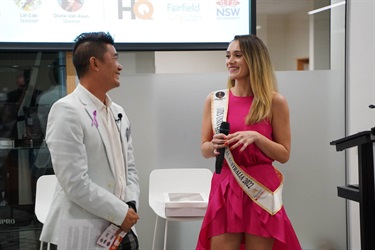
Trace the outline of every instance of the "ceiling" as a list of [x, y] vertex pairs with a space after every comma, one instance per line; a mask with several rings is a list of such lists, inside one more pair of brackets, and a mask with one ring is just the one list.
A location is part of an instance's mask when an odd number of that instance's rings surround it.
[[[256, 10], [257, 14], [272, 14], [283, 15], [290, 14], [303, 11], [307, 12], [312, 10], [329, 5], [331, 1], [323, 0], [256, 0]], [[318, 6], [316, 7], [314, 9], [314, 6]]]

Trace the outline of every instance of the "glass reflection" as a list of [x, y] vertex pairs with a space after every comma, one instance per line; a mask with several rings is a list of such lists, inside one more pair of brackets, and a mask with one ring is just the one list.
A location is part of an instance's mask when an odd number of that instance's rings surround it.
[[320, 70], [339, 69], [344, 70], [345, 52], [345, 1], [337, 0], [316, 0], [312, 1], [308, 0], [292, 1], [262, 0], [257, 0], [257, 35], [265, 42], [269, 49], [276, 71], [282, 71], [305, 70]]
[[65, 58], [63, 53], [57, 52], [0, 52], [0, 195], [0, 249], [39, 249], [38, 234], [42, 224], [36, 220], [34, 212], [35, 201], [36, 181], [41, 175], [53, 173], [49, 152], [44, 143], [47, 117], [51, 106], [54, 102], [66, 94], [65, 83]]

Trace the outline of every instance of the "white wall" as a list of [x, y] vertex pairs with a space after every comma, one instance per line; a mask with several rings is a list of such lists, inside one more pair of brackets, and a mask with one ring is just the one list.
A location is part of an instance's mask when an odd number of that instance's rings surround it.
[[171, 51], [155, 52], [155, 73], [193, 73], [191, 72], [200, 73], [216, 72], [220, 71], [224, 72], [226, 70], [225, 63], [225, 50], [221, 51], [183, 51], [175, 52]]
[[279, 71], [286, 71], [297, 70], [297, 59], [305, 58], [309, 58], [309, 20], [307, 10], [287, 15], [264, 15], [257, 16], [257, 25], [261, 26], [257, 31], [257, 35], [261, 38], [268, 48], [274, 65], [275, 69]]
[[306, 11], [289, 15], [286, 21], [287, 23], [286, 30], [287, 34], [286, 49], [285, 65], [287, 70], [297, 70], [297, 59], [305, 58], [309, 58], [309, 18]]
[[[368, 104], [375, 104], [375, 2], [372, 0], [352, 0], [348, 2], [348, 17], [347, 30], [348, 34], [347, 53], [347, 79], [348, 87], [347, 96], [348, 100], [347, 107], [347, 135], [354, 134], [365, 130], [369, 130], [375, 126], [375, 110], [368, 109]], [[358, 203], [349, 202], [350, 220], [350, 245], [349, 249], [355, 250], [360, 249], [359, 208]], [[358, 183], [358, 157], [356, 149], [351, 149], [348, 154], [349, 180], [349, 184]]]
[[[345, 34], [346, 36], [345, 29], [345, 25], [346, 23], [342, 21], [345, 20], [345, 11], [346, 5], [342, 5], [331, 9], [331, 28], [330, 26], [331, 34], [331, 52], [330, 50], [331, 56], [330, 55], [331, 63], [331, 69], [334, 70], [341, 69], [339, 70], [345, 69], [345, 41]], [[331, 0], [332, 4], [339, 3], [342, 1], [340, 0]]]

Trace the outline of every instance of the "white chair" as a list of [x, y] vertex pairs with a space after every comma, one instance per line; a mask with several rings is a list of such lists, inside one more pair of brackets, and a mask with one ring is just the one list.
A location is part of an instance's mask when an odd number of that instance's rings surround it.
[[186, 192], [203, 193], [209, 196], [212, 175], [212, 173], [209, 169], [201, 168], [187, 168], [183, 169], [177, 168], [172, 169], [156, 169], [151, 172], [149, 180], [149, 205], [157, 215], [155, 224], [152, 248], [154, 250], [157, 231], [158, 220], [160, 218], [165, 220], [164, 237], [164, 250], [166, 250], [167, 239], [168, 223], [170, 221], [190, 221], [203, 219], [203, 216], [197, 217], [166, 217], [165, 212], [165, 206], [164, 193], [173, 192], [179, 192], [184, 193]]
[[[44, 224], [51, 205], [57, 181], [57, 179], [55, 175], [43, 175], [38, 178], [36, 188], [35, 212], [35, 214], [37, 218], [40, 222]], [[41, 240], [40, 249], [41, 250], [43, 249], [43, 243]], [[47, 250], [51, 249], [50, 248], [50, 243], [48, 243], [47, 246]]]

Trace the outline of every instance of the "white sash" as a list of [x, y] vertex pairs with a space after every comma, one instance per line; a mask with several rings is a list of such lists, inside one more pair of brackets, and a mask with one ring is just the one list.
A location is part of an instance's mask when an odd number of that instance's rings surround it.
[[[278, 188], [273, 192], [256, 180], [249, 175], [238, 166], [234, 160], [230, 150], [227, 146], [225, 149], [225, 158], [230, 168], [232, 173], [240, 186], [247, 195], [257, 204], [265, 210], [272, 215], [276, 214], [283, 206], [282, 201], [282, 193], [284, 178], [283, 174], [276, 168], [274, 168], [280, 180], [280, 184]], [[220, 127], [221, 121], [226, 121], [228, 109], [229, 92], [228, 89], [212, 92], [211, 97], [211, 106], [212, 122], [215, 133], [218, 133]]]
[[219, 133], [220, 126], [223, 121], [226, 121], [227, 115], [227, 109], [229, 97], [228, 95], [229, 95], [228, 89], [223, 89], [225, 90], [219, 90], [215, 92], [212, 92], [211, 97], [211, 105], [212, 121], [213, 131], [215, 131], [215, 133]]

